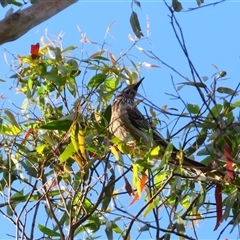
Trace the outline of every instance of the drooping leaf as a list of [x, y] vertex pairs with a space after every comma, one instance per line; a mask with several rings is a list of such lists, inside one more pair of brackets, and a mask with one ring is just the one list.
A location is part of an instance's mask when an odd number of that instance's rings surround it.
[[145, 210], [143, 214], [144, 218], [145, 217], [159, 204], [160, 200], [160, 199], [161, 198], [158, 197], [154, 198], [154, 199], [148, 206]]
[[172, 6], [174, 10], [174, 11], [179, 12], [183, 9], [182, 6], [182, 4], [177, 0], [172, 0]]
[[129, 182], [127, 178], [124, 176], [125, 185], [125, 189], [127, 193], [131, 196], [134, 194], [132, 187]]
[[204, 0], [196, 0], [199, 7], [200, 7], [203, 2], [204, 4]]
[[113, 231], [112, 227], [106, 227], [105, 232], [107, 236], [108, 240], [113, 240]]
[[59, 160], [61, 163], [66, 161], [75, 153], [75, 149], [72, 143], [73, 142], [69, 143], [62, 153], [59, 157]]
[[9, 4], [8, 1], [9, 0], [0, 0], [0, 3], [3, 8], [7, 6]]
[[18, 122], [17, 124], [16, 118], [12, 113], [12, 112], [7, 109], [4, 109], [4, 113], [7, 115], [9, 120], [15, 127], [20, 128]]
[[77, 47], [78, 46], [71, 46], [64, 48], [62, 51], [62, 53], [69, 51], [75, 50]]
[[61, 235], [57, 232], [49, 228], [47, 228], [47, 227], [40, 224], [38, 224], [38, 229], [42, 232], [48, 236], [53, 237], [60, 237]]
[[141, 178], [137, 180], [136, 185], [137, 183], [136, 188], [137, 186], [137, 192], [130, 203], [131, 206], [132, 204], [141, 197], [142, 192], [144, 189], [145, 185], [147, 181], [147, 176], [146, 174], [142, 174]]
[[235, 90], [232, 89], [227, 87], [219, 87], [218, 89], [217, 87], [217, 92], [231, 95], [233, 96], [237, 96], [238, 95]]
[[178, 84], [184, 85], [182, 86], [181, 87], [181, 88], [186, 85], [188, 86], [192, 86], [196, 87], [196, 86], [200, 88], [207, 88], [207, 87], [204, 83], [200, 82], [182, 82]]
[[130, 22], [132, 29], [135, 34], [139, 39], [143, 36], [144, 36], [142, 32], [141, 33], [141, 29], [137, 14], [136, 12], [132, 11], [132, 13], [130, 17]]
[[217, 218], [216, 219], [216, 224], [214, 230], [214, 231], [217, 230], [222, 220], [222, 192], [221, 185], [219, 184], [217, 184], [215, 189], [215, 193], [216, 207]]
[[112, 198], [112, 196], [115, 186], [114, 179], [115, 181], [115, 175], [111, 175], [110, 179], [107, 185], [104, 189], [104, 198], [102, 202], [102, 211], [106, 211], [110, 202]]
[[140, 9], [141, 7], [141, 3], [139, 1], [135, 0], [134, 1], [134, 2]]

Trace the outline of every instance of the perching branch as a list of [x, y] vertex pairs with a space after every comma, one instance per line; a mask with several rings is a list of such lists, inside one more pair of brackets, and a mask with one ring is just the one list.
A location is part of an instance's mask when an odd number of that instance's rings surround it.
[[4, 18], [0, 23], [0, 45], [1, 45], [7, 42], [13, 41], [17, 39], [26, 33], [31, 29], [41, 23], [45, 21], [58, 13], [71, 5], [77, 2], [77, 0], [50, 0], [52, 1], [46, 0], [41, 0], [30, 6], [22, 10], [20, 10]]

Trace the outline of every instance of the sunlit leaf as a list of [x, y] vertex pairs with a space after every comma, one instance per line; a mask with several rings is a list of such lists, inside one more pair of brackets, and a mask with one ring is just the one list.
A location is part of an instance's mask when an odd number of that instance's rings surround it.
[[59, 161], [61, 162], [65, 162], [66, 161], [75, 153], [75, 149], [72, 143], [73, 142], [69, 143], [65, 149], [64, 150], [59, 157]]
[[160, 202], [160, 198], [158, 197], [154, 198], [154, 199], [150, 204], [149, 203], [143, 214], [144, 218], [145, 217], [151, 212], [152, 212], [153, 209], [157, 207], [157, 206]]
[[187, 108], [190, 113], [194, 114], [198, 114], [200, 110], [199, 106], [195, 104], [187, 104]]
[[11, 125], [2, 124], [0, 127], [0, 132], [1, 134], [12, 135], [17, 135], [21, 133], [22, 131], [21, 129], [15, 126]]
[[106, 77], [106, 75], [101, 73], [97, 74], [93, 77], [91, 78], [87, 86], [89, 87], [87, 88], [92, 88], [97, 87], [102, 83], [105, 81]]

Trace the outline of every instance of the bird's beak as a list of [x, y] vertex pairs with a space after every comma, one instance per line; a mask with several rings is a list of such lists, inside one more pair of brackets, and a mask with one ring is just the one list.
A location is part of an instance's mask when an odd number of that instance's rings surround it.
[[138, 88], [144, 79], [146, 77], [144, 77], [140, 79], [140, 82], [139, 80], [136, 84], [135, 82], [134, 88], [137, 89], [138, 89]]

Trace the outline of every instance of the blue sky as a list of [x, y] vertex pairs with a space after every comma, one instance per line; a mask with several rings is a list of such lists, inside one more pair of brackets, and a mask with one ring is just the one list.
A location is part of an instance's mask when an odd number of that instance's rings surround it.
[[[42, 37], [47, 29], [50, 36], [64, 32], [63, 45], [66, 47], [70, 45], [75, 45], [79, 47], [76, 51], [76, 56], [82, 52], [80, 40], [81, 38], [77, 26], [86, 33], [88, 38], [95, 42], [102, 43], [108, 26], [115, 20], [110, 32], [114, 39], [108, 34], [107, 39], [108, 47], [115, 56], [119, 56], [119, 52], [125, 52], [132, 44], [127, 37], [130, 32], [133, 35], [129, 22], [129, 18], [131, 13], [130, 1], [81, 1], [73, 5], [56, 16], [31, 30], [21, 38], [13, 42], [5, 44], [0, 47], [0, 65], [1, 67], [0, 78], [6, 80], [6, 83], [1, 83], [0, 94], [4, 94], [7, 98], [5, 103], [8, 107], [11, 101], [19, 101], [19, 96], [15, 94], [14, 89], [8, 90], [12, 83], [12, 79], [7, 78], [13, 74], [3, 58], [6, 51], [23, 55], [29, 54], [30, 45], [39, 42], [40, 37]], [[190, 12], [175, 13], [182, 28], [190, 57], [201, 76], [209, 76], [207, 84], [211, 84], [211, 76], [217, 71], [212, 65], [216, 65], [219, 69], [227, 71], [227, 80], [221, 82], [221, 85], [235, 88], [239, 82], [240, 70], [239, 64], [240, 50], [240, 16], [239, 11], [240, 3], [232, 1], [194, 11]], [[138, 45], [142, 47], [147, 51], [151, 51], [164, 61], [179, 71], [182, 75], [190, 76], [189, 68], [186, 60], [177, 42], [170, 24], [169, 13], [163, 1], [141, 1], [142, 6], [142, 10], [135, 6], [134, 9], [138, 14], [143, 33], [146, 37], [146, 20], [148, 15], [150, 26], [150, 44], [148, 40], [141, 40]], [[133, 49], [130, 53], [139, 58], [131, 58], [133, 59], [144, 61], [160, 66], [160, 68], [146, 69], [141, 69], [141, 76], [145, 76], [144, 84], [140, 88], [140, 93], [154, 103], [159, 106], [167, 105], [171, 107], [182, 109], [183, 106], [177, 101], [172, 99], [164, 93], [175, 93], [171, 80], [171, 74], [175, 83], [183, 82], [184, 80], [175, 74], [165, 66], [141, 53], [137, 49]], [[199, 222], [199, 227], [197, 231], [199, 235], [199, 239], [216, 239], [218, 235], [227, 222], [223, 222], [218, 231], [212, 232], [216, 222], [210, 221]], [[183, 88], [180, 93], [186, 102], [199, 103], [200, 99], [191, 88]], [[222, 239], [237, 239], [237, 231], [229, 234], [230, 229], [223, 234]], [[184, 10], [196, 6], [196, 1], [182, 1]], [[90, 55], [98, 50], [97, 45], [83, 46]], [[0, 220], [1, 226], [12, 227], [8, 222], [0, 216]], [[4, 9], [0, 9], [0, 14], [3, 17], [9, 6]], [[6, 239], [6, 236], [2, 230], [0, 233], [0, 239]], [[9, 61], [11, 61], [11, 55], [7, 53]], [[163, 116], [159, 117], [167, 120]]]

